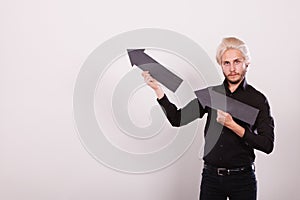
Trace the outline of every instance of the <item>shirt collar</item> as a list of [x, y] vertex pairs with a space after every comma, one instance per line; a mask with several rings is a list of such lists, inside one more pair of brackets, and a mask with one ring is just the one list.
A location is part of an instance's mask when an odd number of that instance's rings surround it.
[[[236, 90], [236, 91], [241, 90], [239, 89], [245, 90], [248, 84], [247, 83], [246, 79], [245, 77], [239, 85], [237, 89]], [[228, 81], [227, 83], [226, 78], [223, 82], [223, 84], [227, 92], [230, 91], [228, 85]]]

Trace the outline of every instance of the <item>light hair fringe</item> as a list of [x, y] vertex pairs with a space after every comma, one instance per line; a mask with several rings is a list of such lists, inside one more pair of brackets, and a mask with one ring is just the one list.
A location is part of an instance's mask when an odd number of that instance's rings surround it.
[[248, 48], [246, 44], [241, 40], [235, 37], [225, 37], [227, 38], [223, 38], [217, 49], [216, 58], [218, 64], [221, 65], [222, 60], [221, 59], [224, 53], [229, 49], [235, 49], [239, 50], [242, 54], [245, 60], [246, 65], [249, 65], [250, 63], [250, 53]]

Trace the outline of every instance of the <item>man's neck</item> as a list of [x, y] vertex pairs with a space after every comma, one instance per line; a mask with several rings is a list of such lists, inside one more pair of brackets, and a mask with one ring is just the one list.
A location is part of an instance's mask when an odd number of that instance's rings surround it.
[[243, 79], [237, 83], [231, 83], [228, 81], [227, 80], [228, 86], [228, 88], [232, 94], [235, 90], [236, 90], [243, 81], [245, 79]]

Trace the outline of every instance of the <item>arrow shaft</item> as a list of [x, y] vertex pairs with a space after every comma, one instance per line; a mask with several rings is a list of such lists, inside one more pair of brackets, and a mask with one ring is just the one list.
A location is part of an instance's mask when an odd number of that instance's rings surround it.
[[141, 50], [131, 50], [129, 51], [128, 51], [131, 63], [135, 65], [144, 71], [149, 71], [152, 77], [162, 84], [167, 88], [173, 92], [175, 92], [180, 85], [183, 81], [182, 79], [172, 72], [159, 63]]

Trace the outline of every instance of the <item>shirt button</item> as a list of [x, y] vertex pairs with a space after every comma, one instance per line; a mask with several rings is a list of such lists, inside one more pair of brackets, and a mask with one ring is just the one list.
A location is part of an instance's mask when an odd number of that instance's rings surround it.
[[223, 145], [221, 143], [220, 147], [223, 148]]
[[219, 159], [221, 162], [223, 160], [221, 156]]

